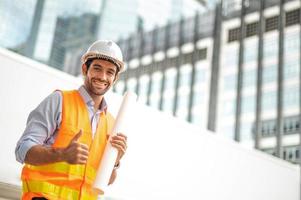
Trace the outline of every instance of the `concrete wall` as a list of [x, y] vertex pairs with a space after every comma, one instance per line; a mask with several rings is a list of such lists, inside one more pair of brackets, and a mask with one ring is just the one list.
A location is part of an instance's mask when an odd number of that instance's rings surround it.
[[[186, 123], [143, 105], [137, 104], [137, 108], [133, 111], [137, 117], [133, 116], [133, 124], [128, 126], [128, 148], [127, 153], [122, 161], [118, 179], [107, 191], [107, 195], [113, 199], [122, 199], [126, 200], [141, 199], [147, 200], [154, 199], [175, 199], [238, 200], [299, 200], [299, 167], [257, 151], [244, 148], [237, 143], [227, 140], [209, 132]], [[55, 89], [65, 89], [76, 88], [81, 84], [81, 80], [72, 77], [43, 65], [14, 54], [0, 48], [0, 61], [1, 65], [0, 82], [0, 101], [2, 108], [0, 115], [0, 157], [1, 161], [0, 170], [0, 197], [16, 197], [20, 194], [14, 190], [20, 186], [20, 173], [21, 165], [15, 161], [14, 151], [15, 145], [25, 127], [27, 115], [45, 97]], [[117, 111], [121, 98], [111, 93], [108, 97], [114, 115]]]

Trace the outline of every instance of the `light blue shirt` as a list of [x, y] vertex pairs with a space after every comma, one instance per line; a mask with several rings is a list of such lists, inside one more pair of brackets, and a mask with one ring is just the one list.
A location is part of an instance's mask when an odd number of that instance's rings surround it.
[[[60, 91], [55, 91], [43, 100], [29, 115], [27, 120], [27, 124], [24, 132], [17, 144], [15, 150], [16, 160], [21, 163], [24, 163], [25, 156], [30, 148], [36, 145], [40, 145], [51, 146], [54, 142], [61, 125], [62, 119], [62, 95]], [[82, 85], [78, 90], [86, 105], [88, 110], [93, 136], [96, 131], [101, 112], [105, 112], [107, 107], [106, 101], [104, 99], [101, 103], [100, 107], [95, 113], [94, 108], [94, 101]]]

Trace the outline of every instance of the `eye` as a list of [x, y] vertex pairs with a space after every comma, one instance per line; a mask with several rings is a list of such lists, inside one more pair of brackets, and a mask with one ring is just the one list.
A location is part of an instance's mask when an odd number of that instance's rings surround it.
[[99, 71], [100, 69], [100, 67], [96, 66], [95, 65], [94, 69]]
[[110, 70], [107, 72], [108, 75], [113, 76], [115, 75], [115, 72]]

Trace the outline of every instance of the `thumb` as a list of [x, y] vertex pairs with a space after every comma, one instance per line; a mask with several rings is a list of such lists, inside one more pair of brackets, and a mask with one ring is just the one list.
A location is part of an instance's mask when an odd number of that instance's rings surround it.
[[80, 137], [81, 137], [82, 133], [82, 129], [80, 129], [80, 131], [71, 139], [70, 143], [77, 142]]

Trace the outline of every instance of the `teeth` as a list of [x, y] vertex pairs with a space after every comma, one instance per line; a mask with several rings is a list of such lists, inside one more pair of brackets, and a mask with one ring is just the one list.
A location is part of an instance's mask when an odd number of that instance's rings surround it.
[[93, 82], [100, 86], [107, 86], [107, 84], [103, 82], [95, 81]]

